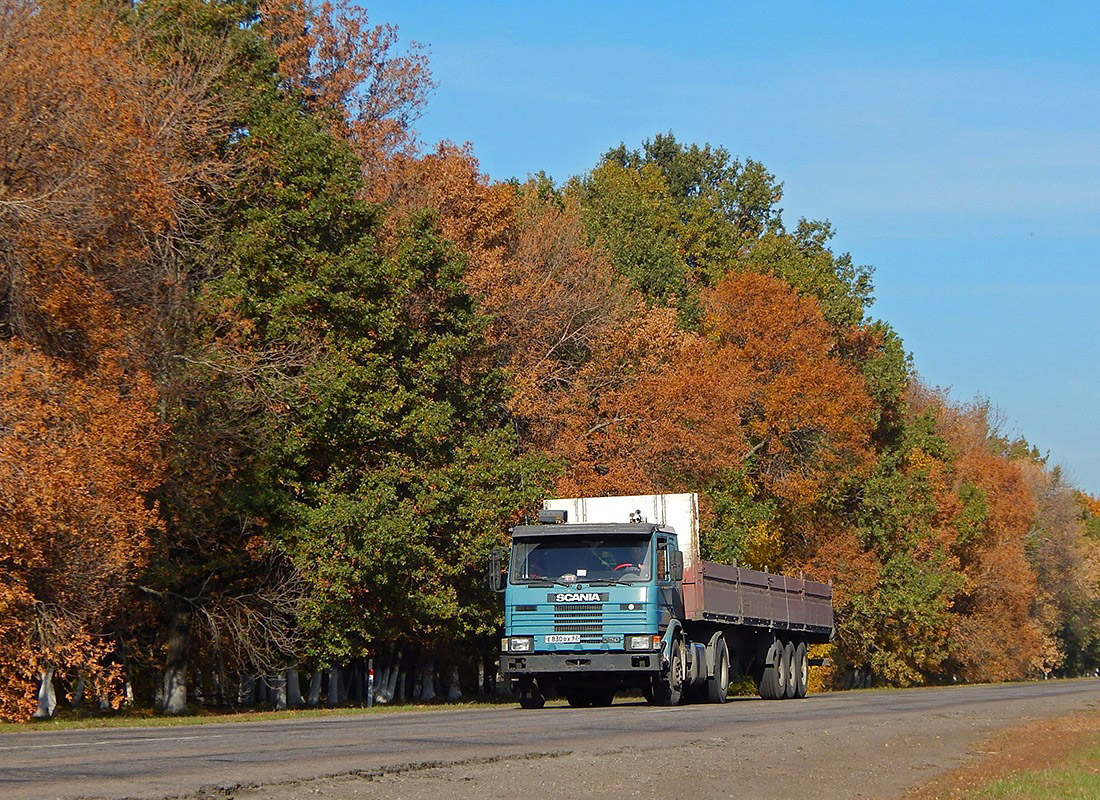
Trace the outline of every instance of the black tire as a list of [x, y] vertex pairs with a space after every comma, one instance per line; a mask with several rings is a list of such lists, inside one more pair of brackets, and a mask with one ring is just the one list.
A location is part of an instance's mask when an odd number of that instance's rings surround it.
[[784, 644], [782, 665], [783, 663], [783, 669], [779, 677], [783, 698], [790, 699], [796, 697], [796, 686], [794, 670], [795, 656], [795, 646], [793, 642], [787, 640]]
[[589, 694], [589, 704], [593, 707], [605, 707], [610, 706], [614, 703], [615, 692], [614, 688], [592, 689]]
[[795, 648], [793, 666], [793, 675], [795, 687], [794, 697], [799, 698], [804, 698], [808, 690], [808, 668], [807, 645], [803, 642], [799, 642]]
[[769, 648], [762, 673], [758, 683], [758, 694], [764, 699], [773, 700], [783, 698], [784, 688], [779, 681], [779, 673], [782, 666], [784, 651], [783, 643], [776, 639]]
[[567, 702], [570, 707], [579, 708], [588, 707], [592, 705], [592, 695], [590, 691], [586, 689], [575, 688], [566, 690], [565, 694]]
[[672, 706], [680, 704], [683, 699], [685, 668], [685, 658], [681, 641], [678, 637], [672, 641], [667, 674], [653, 679], [652, 704], [663, 706]]
[[522, 709], [540, 709], [544, 707], [545, 703], [545, 697], [536, 682], [532, 681], [530, 683], [522, 684], [519, 688], [519, 703]]
[[730, 682], [730, 663], [728, 649], [724, 636], [720, 633], [716, 633], [711, 639], [707, 650], [713, 653], [714, 667], [714, 675], [708, 678], [704, 687], [704, 697], [706, 703], [726, 703]]

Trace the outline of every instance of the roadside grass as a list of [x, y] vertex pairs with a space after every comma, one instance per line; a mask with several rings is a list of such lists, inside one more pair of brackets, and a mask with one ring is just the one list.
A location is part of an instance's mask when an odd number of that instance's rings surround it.
[[941, 775], [905, 794], [903, 800], [1100, 800], [1100, 709], [1092, 707], [1070, 715], [1038, 719], [997, 731], [977, 748], [981, 756]]
[[498, 708], [502, 706], [516, 706], [516, 700], [504, 697], [499, 699], [481, 699], [474, 701], [445, 701], [419, 704], [407, 703], [376, 705], [370, 708], [358, 706], [277, 710], [190, 707], [189, 713], [175, 716], [163, 716], [151, 708], [131, 708], [109, 712], [63, 710], [50, 719], [29, 721], [24, 723], [0, 722], [0, 734], [96, 728], [157, 727], [183, 726], [216, 723], [247, 723], [251, 722], [417, 712]]
[[1100, 735], [1094, 734], [1088, 737], [1089, 745], [1082, 751], [1067, 757], [1064, 764], [1041, 770], [1019, 772], [978, 787], [967, 794], [967, 800], [1095, 800], [1100, 797]]

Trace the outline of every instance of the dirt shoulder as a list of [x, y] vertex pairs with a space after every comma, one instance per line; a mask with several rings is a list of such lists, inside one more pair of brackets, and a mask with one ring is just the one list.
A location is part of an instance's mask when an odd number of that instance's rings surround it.
[[[854, 717], [824, 718], [795, 726], [781, 720], [741, 732], [734, 716], [712, 734], [667, 746], [646, 740], [644, 744], [547, 752], [447, 764], [424, 764], [353, 773], [285, 784], [221, 789], [216, 796], [247, 800], [289, 800], [306, 796], [335, 800], [378, 798], [385, 800], [474, 800], [532, 792], [542, 796], [595, 792], [608, 800], [692, 795], [722, 797], [760, 796], [822, 800], [886, 799], [929, 800], [958, 797], [984, 777], [1057, 758], [1075, 741], [1073, 736], [1100, 720], [1097, 709], [1082, 715], [1069, 699], [1018, 700], [940, 708], [917, 713], [892, 709], [891, 692], [866, 693], [882, 710]], [[637, 709], [638, 714], [682, 714], [689, 709]], [[1067, 728], [1066, 719], [1076, 720], [1074, 729]]]

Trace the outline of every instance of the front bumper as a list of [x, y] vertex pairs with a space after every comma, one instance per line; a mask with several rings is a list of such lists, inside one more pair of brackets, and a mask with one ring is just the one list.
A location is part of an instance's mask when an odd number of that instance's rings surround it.
[[514, 654], [504, 653], [501, 657], [501, 674], [506, 677], [514, 677], [526, 675], [598, 672], [637, 673], [660, 672], [662, 667], [660, 651], [644, 651], [640, 652], [546, 653]]

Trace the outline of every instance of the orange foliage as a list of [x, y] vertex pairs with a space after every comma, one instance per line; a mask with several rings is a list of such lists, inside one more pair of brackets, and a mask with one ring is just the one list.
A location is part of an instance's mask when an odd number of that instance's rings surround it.
[[9, 674], [0, 691], [0, 704], [7, 714], [19, 716], [33, 690], [38, 667], [45, 664], [106, 678], [101, 659], [109, 644], [97, 640], [148, 550], [148, 531], [157, 521], [156, 509], [147, 507], [144, 494], [158, 483], [160, 429], [153, 410], [157, 395], [148, 377], [127, 374], [116, 353], [102, 353], [98, 370], [79, 376], [55, 360], [13, 342], [0, 344], [0, 370], [5, 388], [0, 397], [0, 570], [7, 593], [0, 602], [34, 610], [34, 626], [0, 635], [0, 668]]
[[583, 455], [576, 446], [567, 487], [577, 492], [625, 493], [697, 487], [724, 469], [748, 467], [769, 493], [803, 503], [812, 503], [839, 471], [861, 468], [867, 460], [872, 408], [862, 378], [832, 353], [835, 340], [815, 301], [798, 296], [784, 281], [766, 276], [730, 274], [707, 298], [706, 337], [677, 332], [673, 310], [650, 310], [633, 319], [631, 327], [611, 338], [579, 375], [616, 366], [620, 380], [592, 386], [574, 426], [587, 442]]
[[202, 149], [190, 136], [210, 122], [185, 71], [164, 64], [160, 74], [140, 61], [141, 44], [99, 4], [49, 2], [14, 6], [6, 12], [0, 56], [0, 252], [0, 295], [0, 478], [0, 605], [17, 609], [21, 620], [0, 627], [0, 714], [25, 717], [39, 667], [86, 673], [101, 695], [115, 673], [104, 660], [114, 644], [103, 635], [130, 581], [146, 559], [149, 532], [159, 517], [144, 497], [160, 481], [162, 431], [155, 412], [160, 398], [147, 369], [158, 357], [153, 333], [167, 300], [180, 292], [173, 259], [164, 255], [178, 220], [180, 202], [200, 179]]
[[302, 93], [313, 110], [332, 115], [335, 134], [351, 142], [363, 160], [370, 176], [387, 157], [413, 145], [412, 124], [433, 85], [426, 57], [419, 45], [411, 44], [403, 56], [397, 52], [397, 28], [391, 24], [371, 25], [364, 9], [345, 0], [317, 4], [306, 0], [266, 0], [260, 5], [261, 27], [278, 58], [280, 71], [291, 88]]
[[996, 681], [1022, 678], [1041, 666], [1046, 640], [1042, 629], [1032, 614], [1033, 604], [1039, 592], [1036, 572], [1027, 559], [1025, 543], [1037, 510], [1035, 495], [1024, 478], [1020, 462], [1011, 461], [990, 447], [992, 432], [986, 406], [951, 406], [941, 397], [916, 387], [910, 392], [913, 409], [934, 408], [939, 432], [954, 450], [954, 490], [968, 483], [981, 492], [986, 510], [977, 538], [954, 547], [967, 583], [955, 601], [955, 628], [953, 632], [953, 655], [965, 679]]
[[874, 409], [865, 382], [855, 369], [839, 358], [835, 334], [824, 318], [817, 300], [801, 296], [783, 280], [764, 275], [732, 274], [707, 295], [707, 334], [747, 369], [750, 391], [746, 402], [735, 409], [753, 449], [757, 476], [767, 490], [779, 497], [807, 504], [814, 501], [836, 475], [863, 469], [869, 462]]
[[467, 280], [474, 291], [483, 294], [496, 287], [507, 275], [505, 263], [515, 249], [517, 198], [514, 188], [505, 184], [491, 183], [486, 175], [480, 173], [478, 163], [468, 148], [460, 148], [448, 143], [440, 143], [433, 152], [419, 156], [399, 153], [387, 162], [386, 169], [373, 176], [370, 187], [372, 198], [385, 204], [393, 213], [386, 219], [390, 235], [410, 213], [431, 208], [437, 213], [441, 229], [445, 237], [457, 245], [471, 262]]

